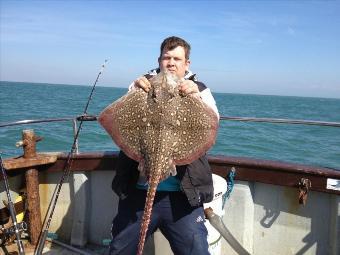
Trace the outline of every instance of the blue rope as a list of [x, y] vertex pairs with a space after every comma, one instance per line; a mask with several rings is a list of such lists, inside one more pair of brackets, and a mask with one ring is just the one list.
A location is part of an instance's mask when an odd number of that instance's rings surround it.
[[234, 187], [234, 179], [236, 171], [237, 170], [233, 167], [232, 167], [230, 172], [229, 173], [227, 177], [227, 189], [226, 193], [222, 196], [223, 202], [222, 207], [223, 209], [226, 202], [227, 199], [229, 199], [231, 193]]

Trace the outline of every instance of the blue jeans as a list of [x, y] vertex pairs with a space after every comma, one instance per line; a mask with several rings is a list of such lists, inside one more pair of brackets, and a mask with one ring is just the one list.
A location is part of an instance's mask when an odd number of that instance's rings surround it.
[[[203, 207], [191, 207], [187, 200], [186, 196], [181, 192], [157, 192], [155, 197], [151, 220], [147, 234], [147, 238], [159, 228], [170, 244], [172, 250], [175, 255], [208, 255], [207, 229], [204, 224], [204, 212]], [[131, 255], [136, 254], [139, 238], [140, 225], [143, 213], [146, 194], [146, 190], [135, 190], [128, 198], [120, 201], [117, 216], [114, 218], [112, 228], [112, 241], [110, 245], [110, 255]]]

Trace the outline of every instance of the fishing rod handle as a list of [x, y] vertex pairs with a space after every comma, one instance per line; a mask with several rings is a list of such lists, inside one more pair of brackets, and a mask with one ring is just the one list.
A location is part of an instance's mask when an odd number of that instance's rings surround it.
[[40, 237], [39, 242], [35, 252], [34, 255], [41, 255], [44, 248], [46, 239], [47, 239], [48, 229], [45, 229], [41, 234], [41, 239]]
[[19, 255], [23, 255], [25, 254], [23, 244], [21, 239], [19, 227], [17, 222], [16, 219], [15, 211], [14, 206], [12, 201], [11, 200], [8, 204], [10, 213], [14, 228], [15, 235], [17, 240], [17, 244], [19, 253]]
[[3, 164], [3, 161], [1, 153], [0, 154], [0, 165], [5, 185], [5, 187], [7, 195], [9, 209], [11, 218], [14, 226], [16, 239], [17, 239], [17, 243], [18, 247], [19, 255], [23, 255], [25, 254], [22, 241], [21, 239], [19, 230], [16, 218], [16, 215], [15, 208], [12, 201], [9, 188], [7, 176], [6, 171]]

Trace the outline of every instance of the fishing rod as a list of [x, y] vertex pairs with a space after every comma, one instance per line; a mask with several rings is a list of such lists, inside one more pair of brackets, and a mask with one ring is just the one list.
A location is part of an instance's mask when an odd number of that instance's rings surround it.
[[14, 232], [16, 236], [18, 249], [20, 255], [24, 255], [25, 254], [23, 244], [20, 235], [20, 229], [16, 219], [16, 214], [14, 205], [12, 201], [9, 187], [7, 175], [6, 171], [4, 167], [2, 158], [2, 154], [0, 152], [1, 170], [5, 186], [8, 202], [8, 206], [14, 229]]
[[78, 137], [84, 120], [85, 120], [87, 115], [87, 111], [89, 104], [92, 99], [93, 93], [100, 76], [102, 73], [108, 60], [106, 59], [100, 70], [94, 83], [91, 91], [86, 105], [82, 116], [85, 118], [80, 118], [80, 122], [75, 136], [74, 137], [72, 147], [64, 166], [62, 176], [59, 182], [56, 186], [53, 193], [52, 197], [47, 210], [46, 216], [44, 220], [44, 226], [41, 231], [40, 235], [36, 249], [35, 255], [41, 255], [44, 247], [48, 232], [52, 219], [53, 215], [60, 193], [63, 184], [68, 178], [70, 174], [71, 170], [72, 158], [76, 150], [76, 146]]

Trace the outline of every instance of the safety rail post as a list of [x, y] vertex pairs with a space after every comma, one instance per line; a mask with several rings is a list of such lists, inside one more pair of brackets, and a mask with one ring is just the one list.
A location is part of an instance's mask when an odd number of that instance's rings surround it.
[[[27, 193], [27, 200], [28, 224], [28, 228], [30, 235], [30, 242], [32, 245], [36, 245], [39, 239], [40, 231], [42, 227], [41, 215], [40, 206], [39, 185], [39, 181], [38, 170], [34, 168], [30, 168], [25, 172], [25, 176]], [[23, 157], [26, 159], [32, 159], [37, 156], [36, 151], [36, 142], [40, 141], [43, 138], [35, 136], [34, 130], [23, 130], [22, 135], [22, 140], [17, 143], [17, 147], [22, 146], [24, 151]]]

